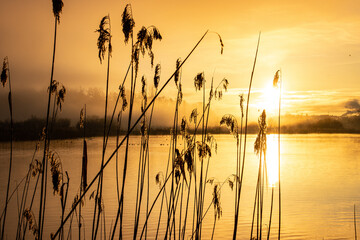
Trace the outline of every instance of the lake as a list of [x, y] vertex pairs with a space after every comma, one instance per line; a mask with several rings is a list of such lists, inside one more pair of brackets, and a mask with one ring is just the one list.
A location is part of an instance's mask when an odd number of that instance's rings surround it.
[[[354, 239], [354, 203], [360, 213], [360, 134], [308, 134], [306, 135], [281, 135], [281, 178], [282, 200], [282, 239]], [[252, 219], [259, 160], [254, 151], [254, 143], [256, 135], [248, 135], [245, 168], [241, 199], [238, 232], [239, 239], [249, 239]], [[74, 197], [79, 190], [82, 153], [82, 139], [56, 140], [51, 142], [51, 149], [56, 151], [61, 158], [63, 171], [67, 171], [70, 178], [67, 212], [72, 204]], [[133, 232], [140, 140], [140, 136], [132, 136], [130, 140], [128, 168], [125, 191], [124, 208], [124, 234], [126, 240], [132, 238]], [[217, 154], [213, 151], [209, 167], [208, 178], [213, 178], [215, 182], [222, 182], [235, 173], [236, 163], [236, 140], [230, 135], [214, 135], [218, 145]], [[269, 181], [264, 193], [264, 202], [263, 231], [266, 237], [269, 218], [270, 206], [271, 186], [275, 186], [274, 208], [271, 230], [271, 239], [277, 239], [278, 220], [277, 155], [277, 135], [268, 135], [267, 169]], [[155, 182], [155, 175], [161, 171], [165, 175], [168, 158], [171, 136], [151, 136], [149, 144], [150, 148], [150, 198], [151, 204], [160, 189]], [[115, 174], [116, 166], [114, 158], [104, 170], [104, 201], [105, 223], [101, 225], [105, 230], [107, 238], [114, 223], [117, 209], [117, 199]], [[234, 219], [234, 193], [227, 184], [224, 184], [221, 190], [222, 217], [216, 223], [214, 239], [231, 239]], [[14, 146], [11, 191], [26, 174], [35, 148], [35, 142], [15, 142]], [[51, 232], [55, 232], [60, 224], [61, 209], [59, 195], [53, 196], [51, 180], [49, 175], [46, 206], [44, 235], [46, 240]], [[102, 137], [88, 139], [88, 183], [99, 169], [101, 162]], [[8, 171], [9, 143], [0, 143], [0, 194], [1, 198], [0, 209], [4, 207]], [[18, 212], [16, 202], [21, 200], [22, 184], [19, 192], [15, 193], [10, 203], [6, 223], [6, 239], [15, 239]], [[85, 205], [82, 209], [84, 232], [86, 239], [90, 239], [94, 204], [94, 199], [89, 200], [90, 192], [96, 189], [96, 183], [86, 196]], [[202, 239], [211, 239], [215, 211], [211, 205], [203, 223]], [[161, 197], [150, 216], [147, 233], [148, 239], [153, 239], [156, 233]], [[205, 194], [204, 209], [208, 207], [212, 200], [212, 185], [208, 184]], [[119, 153], [119, 170], [122, 176], [124, 149], [122, 146]], [[109, 156], [115, 147], [115, 138], [111, 137], [106, 156]], [[77, 238], [77, 220], [74, 216], [71, 236]], [[189, 216], [185, 240], [190, 238], [192, 218]], [[163, 239], [166, 222], [161, 222], [159, 239]], [[35, 198], [34, 213], [38, 218], [38, 193]], [[143, 205], [140, 226], [144, 223], [145, 204]], [[193, 196], [190, 196], [189, 213], [192, 213]], [[32, 177], [30, 191], [32, 193], [36, 179]], [[180, 136], [178, 148], [183, 149], [183, 141]], [[36, 154], [36, 159], [41, 159], [41, 151]], [[66, 234], [70, 225], [66, 225]], [[146, 204], [146, 197], [142, 202]]]

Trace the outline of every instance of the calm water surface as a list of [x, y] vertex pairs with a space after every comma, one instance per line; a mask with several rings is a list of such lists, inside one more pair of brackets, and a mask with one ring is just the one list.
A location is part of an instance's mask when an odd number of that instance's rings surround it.
[[[307, 135], [282, 135], [281, 144], [282, 216], [282, 239], [354, 239], [353, 205], [357, 205], [360, 213], [360, 147], [360, 135], [334, 134], [311, 134]], [[241, 199], [238, 234], [240, 239], [249, 239], [257, 175], [258, 159], [253, 150], [255, 135], [249, 135], [247, 144], [244, 183]], [[68, 172], [70, 178], [69, 199], [68, 209], [70, 207], [74, 197], [79, 190], [82, 150], [82, 139], [52, 141], [51, 146], [61, 157], [63, 170]], [[126, 239], [132, 239], [140, 137], [136, 136], [130, 138], [129, 158], [125, 192], [124, 226]], [[213, 154], [210, 164], [208, 176], [221, 182], [235, 172], [236, 142], [231, 135], [215, 135], [218, 146], [217, 154]], [[160, 188], [155, 183], [155, 175], [161, 171], [165, 174], [169, 150], [170, 136], [151, 136], [150, 141], [150, 203], [154, 199]], [[105, 229], [107, 237], [115, 218], [117, 209], [117, 201], [115, 171], [116, 167], [114, 158], [104, 171], [104, 181]], [[234, 192], [225, 184], [221, 190], [222, 218], [216, 223], [215, 239], [232, 239], [234, 203]], [[15, 142], [11, 190], [26, 175], [36, 142]], [[268, 135], [268, 168], [269, 184], [275, 184], [274, 214], [271, 230], [271, 238], [276, 239], [278, 224], [277, 171], [277, 135]], [[60, 222], [60, 196], [54, 196], [49, 177], [44, 233], [46, 237], [57, 230]], [[102, 138], [88, 139], [88, 176], [89, 182], [100, 168], [101, 158]], [[4, 207], [8, 169], [9, 143], [0, 143], [0, 210]], [[15, 193], [9, 206], [7, 221], [7, 239], [13, 239], [16, 231], [17, 217], [17, 202], [21, 197], [22, 190]], [[82, 211], [84, 219], [85, 238], [89, 238], [91, 234], [92, 216], [95, 201], [88, 194]], [[212, 230], [214, 215], [212, 206], [204, 220], [202, 239], [210, 239]], [[148, 233], [149, 240], [155, 237], [160, 202], [156, 204], [150, 219]], [[267, 224], [269, 217], [271, 188], [265, 192], [264, 234], [267, 231]], [[209, 206], [212, 199], [212, 185], [206, 189], [205, 206]], [[122, 172], [124, 149], [120, 149], [119, 171]], [[110, 138], [107, 156], [115, 146], [115, 138]], [[37, 219], [38, 193], [35, 198], [34, 212]], [[191, 218], [185, 235], [191, 236]], [[77, 228], [73, 225], [72, 236], [77, 238]], [[33, 177], [31, 184], [31, 193], [35, 182]], [[37, 153], [36, 158], [41, 159], [41, 153]], [[160, 236], [164, 235], [163, 227], [160, 232]], [[77, 223], [77, 219], [73, 217], [73, 224]], [[95, 190], [95, 185], [90, 191]], [[144, 220], [143, 216], [140, 225]]]

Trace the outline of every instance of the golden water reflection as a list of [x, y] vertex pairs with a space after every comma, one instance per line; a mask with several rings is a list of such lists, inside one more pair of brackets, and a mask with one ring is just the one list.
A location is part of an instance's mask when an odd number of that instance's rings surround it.
[[278, 169], [279, 164], [278, 163], [278, 136], [276, 135], [268, 135], [267, 138], [267, 145], [266, 162], [267, 170], [268, 182], [269, 186], [274, 187], [278, 181], [279, 180]]

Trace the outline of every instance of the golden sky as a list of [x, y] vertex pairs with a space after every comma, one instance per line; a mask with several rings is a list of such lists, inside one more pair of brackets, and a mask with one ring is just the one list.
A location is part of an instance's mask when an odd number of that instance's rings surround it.
[[[223, 104], [213, 104], [219, 114], [238, 111], [238, 93], [246, 93], [254, 57], [258, 33], [262, 32], [257, 65], [254, 77], [254, 93], [251, 99], [251, 115], [256, 118], [264, 100], [263, 94], [271, 82], [275, 72], [281, 68], [283, 73], [284, 91], [283, 112], [298, 114], [333, 114], [340, 115], [346, 111], [345, 105], [348, 101], [360, 98], [360, 2], [356, 0], [309, 1], [270, 0], [254, 1], [216, 1], [210, 0], [192, 1], [188, 0], [178, 1], [148, 1], [142, 0], [125, 2], [112, 0], [97, 1], [63, 0], [64, 6], [58, 31], [57, 48], [54, 78], [64, 84], [69, 94], [82, 93], [85, 101], [92, 91], [105, 91], [106, 65], [99, 62], [96, 43], [97, 36], [95, 32], [102, 17], [110, 13], [113, 39], [113, 56], [111, 62], [110, 91], [115, 92], [124, 75], [130, 56], [130, 46], [124, 44], [124, 39], [121, 29], [121, 15], [126, 4], [132, 5], [136, 33], [142, 26], [156, 25], [163, 36], [163, 41], [154, 43], [155, 62], [162, 65], [161, 84], [171, 75], [178, 57], [184, 58], [198, 40], [207, 29], [219, 33], [222, 37], [225, 45], [224, 54], [220, 56], [220, 46], [216, 34], [209, 34], [183, 68], [182, 80], [184, 89], [184, 99], [190, 107], [201, 101], [201, 96], [194, 96], [193, 79], [196, 73], [204, 71], [208, 88], [213, 75], [215, 83], [226, 77], [229, 81], [230, 92], [223, 98]], [[46, 103], [45, 93], [50, 77], [54, 23], [51, 0], [24, 1], [16, 0], [1, 0], [0, 5], [0, 57], [9, 57], [13, 89], [14, 104], [21, 108], [26, 94], [41, 95]], [[145, 74], [150, 81], [154, 75], [146, 56], [140, 65], [139, 76]], [[175, 84], [170, 84], [164, 94], [165, 100], [175, 95]], [[76, 102], [68, 103], [65, 99], [64, 114], [67, 107], [80, 110], [82, 103]], [[94, 106], [93, 114], [102, 114], [101, 106]], [[4, 101], [4, 90], [0, 91], [3, 117]], [[15, 112], [15, 118], [25, 118], [30, 116]], [[29, 102], [36, 98], [28, 97], [29, 106], [42, 105]]]

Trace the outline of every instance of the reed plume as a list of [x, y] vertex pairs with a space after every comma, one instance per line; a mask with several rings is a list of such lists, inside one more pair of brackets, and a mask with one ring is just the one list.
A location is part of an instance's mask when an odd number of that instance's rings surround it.
[[223, 116], [220, 122], [220, 125], [227, 125], [225, 126], [229, 129], [230, 133], [231, 134], [235, 137], [233, 138], [238, 138], [238, 126], [236, 118], [232, 115], [231, 114], [227, 114]]
[[154, 80], [154, 84], [155, 88], [158, 88], [159, 83], [160, 79], [161, 69], [161, 65], [159, 64], [157, 64], [155, 68]]
[[53, 188], [53, 194], [59, 194], [61, 182], [62, 182], [62, 174], [63, 176], [62, 169], [62, 165], [57, 153], [55, 152], [49, 152], [50, 169], [52, 178]]
[[29, 226], [29, 232], [30, 230], [32, 234], [36, 240], [39, 239], [39, 231], [38, 226], [37, 226], [35, 217], [32, 211], [28, 209], [25, 209], [23, 213], [23, 217], [24, 217], [26, 221]]
[[60, 13], [62, 13], [62, 9], [64, 4], [63, 4], [62, 0], [52, 0], [53, 6], [53, 13], [55, 17], [58, 22], [59, 24], [60, 22]]
[[1, 82], [3, 86], [4, 88], [5, 86], [5, 85], [8, 79], [8, 61], [6, 56], [3, 61], [3, 65], [1, 75]]
[[[99, 25], [99, 29], [98, 29], [95, 31], [99, 33], [99, 36], [97, 41], [98, 51], [99, 49], [98, 56], [101, 64], [107, 50], [108, 48], [109, 52], [110, 56], [112, 51], [111, 38], [110, 27], [108, 27], [110, 23], [109, 16], [107, 15], [102, 18]], [[105, 45], [108, 44], [108, 47]]]
[[135, 22], [132, 16], [132, 13], [131, 4], [127, 4], [125, 8], [124, 9], [122, 16], [122, 30], [124, 34], [125, 38], [124, 40], [126, 44], [133, 33], [133, 29], [135, 26]]
[[176, 62], [176, 71], [174, 76], [174, 80], [177, 87], [178, 87], [178, 83], [180, 78], [181, 68], [180, 70], [181, 60], [179, 57]]
[[220, 85], [216, 88], [214, 93], [215, 99], [217, 99], [221, 100], [223, 95], [223, 89], [226, 92], [227, 91], [229, 82], [228, 81], [225, 77], [219, 84]]
[[144, 56], [146, 52], [147, 52], [150, 58], [151, 67], [152, 65], [153, 67], [154, 59], [154, 54], [152, 50], [153, 42], [154, 40], [158, 40], [161, 41], [162, 37], [158, 29], [154, 26], [145, 27], [143, 26], [139, 31], [137, 35], [137, 40], [133, 47], [132, 54], [132, 61], [135, 68], [135, 79], [136, 79], [139, 67], [139, 63], [140, 53]]
[[194, 83], [195, 89], [200, 91], [204, 84], [205, 83], [204, 72], [200, 73], [199, 73], [195, 76], [194, 81]]

